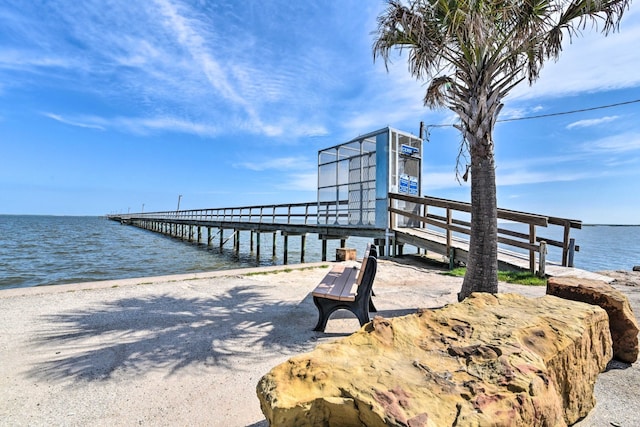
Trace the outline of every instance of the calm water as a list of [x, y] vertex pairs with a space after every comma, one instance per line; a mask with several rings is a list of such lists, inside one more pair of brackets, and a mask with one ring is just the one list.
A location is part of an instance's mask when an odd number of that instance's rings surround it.
[[[282, 236], [278, 235], [276, 239], [276, 258], [272, 257], [272, 234], [261, 234], [260, 263], [250, 251], [249, 232], [243, 232], [240, 240], [241, 244], [239, 256], [234, 253], [232, 239], [227, 242], [220, 254], [217, 237], [209, 251], [205, 246], [180, 242], [176, 239], [98, 217], [42, 216], [24, 216], [0, 215], [0, 289], [138, 277], [188, 273], [247, 267], [283, 264], [283, 245]], [[305, 249], [305, 262], [321, 261], [321, 245], [317, 235], [307, 235]], [[288, 263], [300, 262], [300, 237], [289, 236]], [[369, 240], [360, 238], [350, 238], [347, 243], [363, 250]], [[339, 241], [328, 241], [329, 258], [339, 246]], [[227, 229], [225, 239], [232, 233]], [[206, 229], [202, 238], [206, 242]]]
[[[213, 248], [208, 250], [206, 246], [183, 243], [175, 239], [97, 217], [20, 216], [0, 215], [0, 289], [149, 276], [198, 272], [256, 266], [258, 262], [250, 251], [248, 232], [242, 233], [240, 255], [234, 254], [230, 240], [221, 254], [218, 249], [218, 241], [214, 241]], [[635, 265], [640, 265], [640, 226], [584, 226], [582, 230], [573, 230], [572, 234], [581, 250], [575, 255], [575, 266], [590, 271], [617, 269], [629, 270]], [[272, 257], [272, 234], [261, 234], [261, 265], [277, 265], [283, 263], [282, 255], [283, 244], [281, 235], [276, 238], [276, 258]], [[309, 235], [306, 240], [305, 262], [321, 261], [321, 245], [316, 235]], [[300, 237], [289, 237], [289, 263], [300, 261]], [[347, 245], [358, 249], [358, 256], [370, 239], [350, 238]], [[328, 252], [330, 259], [340, 241], [329, 241]], [[557, 260], [560, 256], [556, 251], [550, 250], [549, 260]], [[540, 231], [539, 235], [559, 239], [559, 236]]]

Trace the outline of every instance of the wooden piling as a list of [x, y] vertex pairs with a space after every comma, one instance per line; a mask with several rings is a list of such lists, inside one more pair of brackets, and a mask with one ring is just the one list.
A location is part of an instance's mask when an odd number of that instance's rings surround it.
[[285, 264], [285, 266], [288, 262], [288, 235], [286, 234], [284, 234], [283, 239], [284, 243], [283, 258], [283, 264]]
[[273, 232], [272, 249], [272, 257], [275, 258], [276, 256], [276, 245], [277, 233], [275, 232]]
[[258, 231], [256, 234], [256, 258], [258, 265], [260, 262], [260, 234]]
[[321, 261], [324, 262], [327, 260], [327, 239], [322, 239], [322, 248]]

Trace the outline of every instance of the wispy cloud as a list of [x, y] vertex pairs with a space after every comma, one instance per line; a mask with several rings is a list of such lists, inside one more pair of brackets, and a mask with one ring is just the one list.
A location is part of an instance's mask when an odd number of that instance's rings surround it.
[[640, 86], [640, 75], [637, 71], [637, 66], [640, 62], [640, 49], [636, 48], [640, 40], [640, 13], [635, 9], [629, 9], [626, 13], [620, 27], [620, 32], [613, 33], [606, 37], [590, 27], [569, 43], [568, 37], [558, 62], [549, 61], [542, 70], [540, 79], [531, 86], [524, 82], [514, 89], [509, 99], [554, 98], [567, 95]]
[[203, 123], [163, 116], [153, 117], [121, 117], [107, 118], [95, 116], [64, 117], [58, 114], [44, 112], [43, 115], [64, 124], [77, 127], [101, 130], [124, 131], [139, 135], [149, 135], [163, 131], [190, 134], [199, 136], [212, 137], [218, 134], [219, 130], [215, 126]]
[[501, 186], [509, 186], [535, 184], [553, 182], [560, 182], [575, 181], [587, 178], [592, 178], [595, 174], [588, 172], [579, 172], [569, 171], [565, 172], [549, 171], [510, 171], [502, 173], [496, 172], [496, 185]]
[[285, 184], [280, 185], [276, 186], [280, 189], [290, 191], [296, 191], [317, 192], [317, 173], [295, 173], [287, 176]]
[[64, 124], [76, 127], [86, 128], [91, 129], [95, 129], [103, 131], [105, 130], [105, 127], [97, 124], [84, 122], [71, 119], [67, 119], [57, 114], [49, 113], [45, 112], [41, 114], [49, 118]]
[[613, 154], [624, 153], [632, 151], [640, 150], [640, 133], [632, 132], [620, 134], [584, 143], [582, 147], [584, 151], [589, 153], [604, 154], [602, 153]]
[[589, 119], [581, 120], [573, 122], [566, 126], [567, 129], [580, 128], [591, 127], [610, 122], [617, 120], [620, 116], [606, 116], [601, 118], [595, 119]]
[[296, 157], [285, 157], [268, 159], [263, 161], [249, 162], [243, 162], [235, 163], [233, 167], [243, 168], [255, 171], [276, 170], [301, 170], [315, 168], [315, 165], [306, 158], [298, 156]]

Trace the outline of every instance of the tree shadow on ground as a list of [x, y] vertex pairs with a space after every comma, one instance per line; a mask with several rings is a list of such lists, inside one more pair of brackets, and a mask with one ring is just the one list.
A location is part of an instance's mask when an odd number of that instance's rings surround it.
[[267, 353], [277, 353], [307, 350], [315, 344], [318, 334], [312, 331], [316, 311], [309, 298], [299, 302], [275, 302], [258, 289], [250, 286], [236, 286], [221, 294], [199, 298], [179, 298], [168, 294], [137, 298], [124, 298], [84, 310], [57, 314], [43, 317], [42, 322], [51, 326], [50, 330], [41, 332], [34, 345], [48, 360], [33, 367], [29, 372], [29, 376], [54, 380], [73, 379], [77, 381], [101, 381], [111, 379], [116, 371], [132, 376], [158, 370], [166, 371], [170, 375], [190, 366], [220, 366], [232, 369], [242, 369], [235, 361], [240, 357], [258, 361]]

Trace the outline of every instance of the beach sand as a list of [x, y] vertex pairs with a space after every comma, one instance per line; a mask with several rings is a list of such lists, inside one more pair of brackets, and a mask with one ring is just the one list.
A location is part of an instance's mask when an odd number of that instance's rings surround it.
[[[317, 312], [309, 293], [328, 270], [329, 263], [311, 264], [243, 270], [20, 289], [0, 290], [0, 426], [68, 425], [73, 426], [169, 425], [212, 426], [266, 426], [255, 391], [258, 379], [276, 365], [296, 354], [312, 350], [318, 343], [348, 335], [358, 329], [359, 323], [349, 312], [339, 311], [331, 317], [325, 334], [312, 331], [317, 319]], [[389, 317], [413, 313], [418, 308], [438, 307], [455, 301], [462, 279], [442, 275], [442, 269], [408, 258], [393, 261], [381, 260], [374, 285], [374, 300], [381, 316]], [[640, 426], [640, 364], [628, 365], [612, 362], [610, 369], [600, 375], [595, 390], [598, 405], [577, 426]], [[613, 285], [628, 295], [636, 314], [640, 312], [640, 277], [639, 273], [626, 283]], [[500, 292], [515, 292], [530, 296], [544, 295], [545, 288], [501, 284]]]

